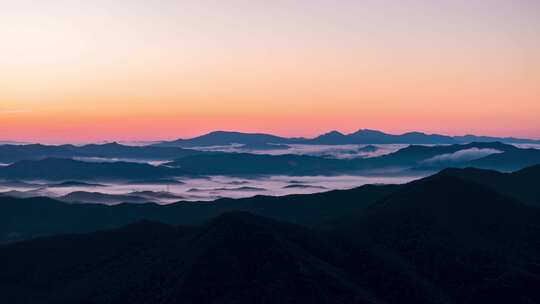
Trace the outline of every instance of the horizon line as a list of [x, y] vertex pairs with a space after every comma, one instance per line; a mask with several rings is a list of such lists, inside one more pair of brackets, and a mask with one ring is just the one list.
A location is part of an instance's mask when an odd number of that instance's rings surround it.
[[80, 145], [87, 144], [126, 143], [146, 145], [148, 144], [179, 140], [188, 140], [218, 132], [247, 134], [254, 135], [268, 135], [290, 139], [313, 139], [326, 134], [336, 132], [346, 136], [362, 131], [370, 131], [384, 133], [382, 134], [393, 136], [400, 136], [412, 133], [419, 133], [429, 136], [433, 135], [437, 136], [458, 137], [470, 136], [483, 137], [491, 137], [505, 139], [522, 139], [527, 140], [540, 141], [540, 137], [526, 137], [510, 135], [508, 136], [501, 136], [470, 133], [453, 134], [449, 133], [428, 132], [415, 130], [403, 132], [388, 132], [380, 129], [360, 128], [355, 131], [349, 132], [344, 132], [334, 129], [324, 132], [319, 133], [313, 136], [292, 136], [282, 135], [277, 132], [246, 131], [235, 129], [217, 129], [210, 131], [204, 131], [192, 136], [181, 136], [168, 138], [154, 139], [145, 139], [143, 138], [130, 140], [126, 139], [112, 139], [72, 141], [55, 141], [43, 140], [32, 141], [27, 139], [23, 140], [11, 139], [4, 139], [0, 138], [0, 144], [38, 144], [51, 145], [74, 144]]

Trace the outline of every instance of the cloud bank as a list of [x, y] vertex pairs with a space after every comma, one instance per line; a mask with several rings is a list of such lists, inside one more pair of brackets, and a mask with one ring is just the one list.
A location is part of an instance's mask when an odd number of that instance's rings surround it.
[[425, 160], [421, 163], [430, 165], [439, 164], [443, 164], [465, 162], [470, 161], [484, 157], [489, 155], [504, 152], [499, 150], [488, 148], [484, 149], [474, 148], [469, 149], [459, 150], [459, 151], [452, 153], [441, 154]]

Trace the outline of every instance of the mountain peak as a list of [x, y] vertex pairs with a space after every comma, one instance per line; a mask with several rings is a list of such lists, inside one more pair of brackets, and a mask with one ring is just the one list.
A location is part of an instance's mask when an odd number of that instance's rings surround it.
[[317, 138], [332, 137], [342, 137], [347, 136], [342, 133], [338, 131], [334, 130], [331, 131], [326, 133], [325, 133], [317, 137]]
[[102, 144], [102, 146], [111, 147], [113, 147], [124, 146], [116, 141], [114, 141], [112, 142]]
[[378, 130], [368, 129], [359, 129], [359, 130], [353, 133], [353, 135], [387, 135], [387, 134], [383, 132]]
[[413, 132], [409, 132], [402, 134], [405, 135], [411, 135], [418, 136], [427, 135], [427, 134], [422, 132], [416, 131], [411, 131]]
[[336, 130], [333, 130], [329, 132], [323, 135], [344, 135], [344, 134]]

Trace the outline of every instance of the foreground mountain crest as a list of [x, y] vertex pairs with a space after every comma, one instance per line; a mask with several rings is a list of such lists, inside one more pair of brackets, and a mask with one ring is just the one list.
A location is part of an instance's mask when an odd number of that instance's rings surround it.
[[[308, 195], [295, 195], [284, 197], [256, 197], [237, 200], [225, 199], [210, 203], [179, 203], [167, 206], [141, 205], [100, 206], [96, 205], [70, 205], [44, 198], [22, 199], [0, 198], [0, 234], [6, 242], [16, 237], [33, 240], [0, 246], [0, 299], [9, 303], [29, 303], [38, 297], [42, 303], [210, 303], [301, 303], [399, 303], [532, 303], [540, 301], [540, 294], [536, 287], [540, 277], [540, 210], [536, 205], [536, 182], [540, 176], [538, 165], [511, 173], [474, 169], [448, 169], [432, 176], [402, 185], [366, 186], [355, 189]], [[88, 232], [83, 234], [64, 234], [84, 231]]]

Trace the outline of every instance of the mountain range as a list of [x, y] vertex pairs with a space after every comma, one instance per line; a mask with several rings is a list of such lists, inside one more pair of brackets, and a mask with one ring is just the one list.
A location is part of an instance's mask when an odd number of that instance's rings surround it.
[[533, 303], [540, 301], [540, 292], [537, 287], [540, 277], [540, 209], [532, 204], [538, 197], [536, 182], [540, 177], [540, 166], [535, 166], [511, 173], [474, 169], [450, 169], [404, 185], [366, 186], [355, 189], [316, 194], [279, 197], [256, 197], [236, 200], [224, 199], [209, 203], [180, 203], [164, 206], [149, 204], [108, 206], [67, 204], [45, 198], [20, 199], [0, 198], [0, 233], [3, 242], [27, 240], [0, 246], [0, 301], [7, 303], [67, 303], [342, 303]]
[[84, 180], [139, 180], [165, 177], [174, 175], [180, 170], [162, 166], [154, 166], [147, 164], [128, 162], [88, 162], [64, 158], [46, 158], [39, 160], [22, 160], [8, 166], [0, 167], [0, 178], [8, 179], [23, 180], [33, 180], [37, 179], [50, 180], [75, 180], [79, 181]]
[[509, 137], [501, 137], [479, 136], [474, 135], [454, 136], [435, 134], [428, 134], [420, 132], [410, 132], [398, 135], [390, 134], [375, 130], [365, 129], [361, 129], [348, 135], [337, 131], [332, 131], [313, 138], [290, 138], [260, 133], [246, 133], [227, 131], [216, 131], [200, 136], [188, 139], [179, 139], [172, 141], [167, 141], [155, 144], [155, 146], [168, 147], [192, 147], [219, 146], [235, 144], [251, 145], [274, 144], [301, 144], [324, 145], [363, 144], [460, 144], [474, 142], [494, 142], [539, 144], [540, 140]]
[[[119, 227], [143, 219], [162, 222], [173, 225], [197, 225], [226, 211], [243, 211], [304, 225], [319, 223], [328, 223], [337, 218], [363, 210], [370, 205], [395, 191], [419, 183], [411, 183], [403, 185], [367, 185], [349, 190], [336, 190], [314, 194], [302, 194], [277, 197], [258, 195], [250, 198], [236, 199], [224, 198], [211, 202], [180, 202], [167, 205], [145, 204], [123, 204], [111, 206], [88, 204], [68, 204], [52, 199], [40, 197], [21, 199], [9, 197], [0, 197], [0, 243], [46, 235], [74, 232], [85, 232]], [[535, 182], [540, 179], [540, 164], [510, 173], [503, 173], [496, 171], [471, 168], [444, 170], [432, 176], [458, 179], [485, 188], [500, 195], [533, 207], [540, 207], [540, 192]], [[421, 180], [433, 180], [429, 177]], [[141, 195], [136, 192], [131, 195]]]
[[299, 175], [372, 174], [385, 174], [391, 171], [395, 174], [424, 175], [449, 167], [474, 167], [507, 171], [512, 171], [540, 163], [540, 150], [531, 148], [525, 149], [502, 143], [482, 143], [477, 143], [431, 146], [411, 145], [389, 154], [370, 158], [336, 159], [318, 156], [296, 155], [292, 154], [278, 155], [214, 152], [199, 152], [187, 153], [173, 161], [157, 166], [146, 164], [120, 161], [110, 162], [85, 161], [63, 158], [48, 158], [36, 160], [22, 160], [7, 166], [0, 167], [0, 178], [11, 180], [98, 180], [102, 179], [140, 181], [150, 179], [160, 179], [181, 176], [214, 175]]
[[129, 146], [116, 143], [110, 143], [106, 144], [92, 144], [80, 146], [70, 145], [52, 145], [32, 144], [0, 145], [0, 162], [8, 163], [23, 160], [37, 160], [47, 158], [103, 158], [114, 159], [137, 160], [169, 160], [184, 156], [203, 152], [173, 147], [135, 146]]
[[[239, 144], [247, 150], [274, 150], [278, 149], [287, 150], [289, 144], [320, 145], [368, 144], [421, 144], [425, 145], [448, 144], [463, 144], [475, 142], [499, 142], [513, 144], [540, 144], [540, 140], [508, 137], [494, 137], [467, 135], [463, 136], [450, 136], [417, 132], [411, 132], [398, 135], [394, 135], [372, 130], [363, 129], [350, 134], [344, 134], [334, 131], [312, 138], [289, 138], [259, 133], [248, 133], [221, 131], [216, 131], [197, 137], [189, 139], [179, 139], [174, 141], [162, 142], [144, 146], [133, 146], [123, 145], [115, 142], [104, 144], [91, 144], [79, 146], [69, 144], [63, 145], [22, 144], [0, 143], [0, 163], [10, 163], [22, 160], [33, 160], [53, 157], [58, 158], [98, 158], [129, 160], [159, 160], [168, 161], [182, 157], [204, 153], [211, 153], [182, 148], [218, 146], [223, 146], [235, 144]], [[373, 152], [374, 146], [368, 149]]]

